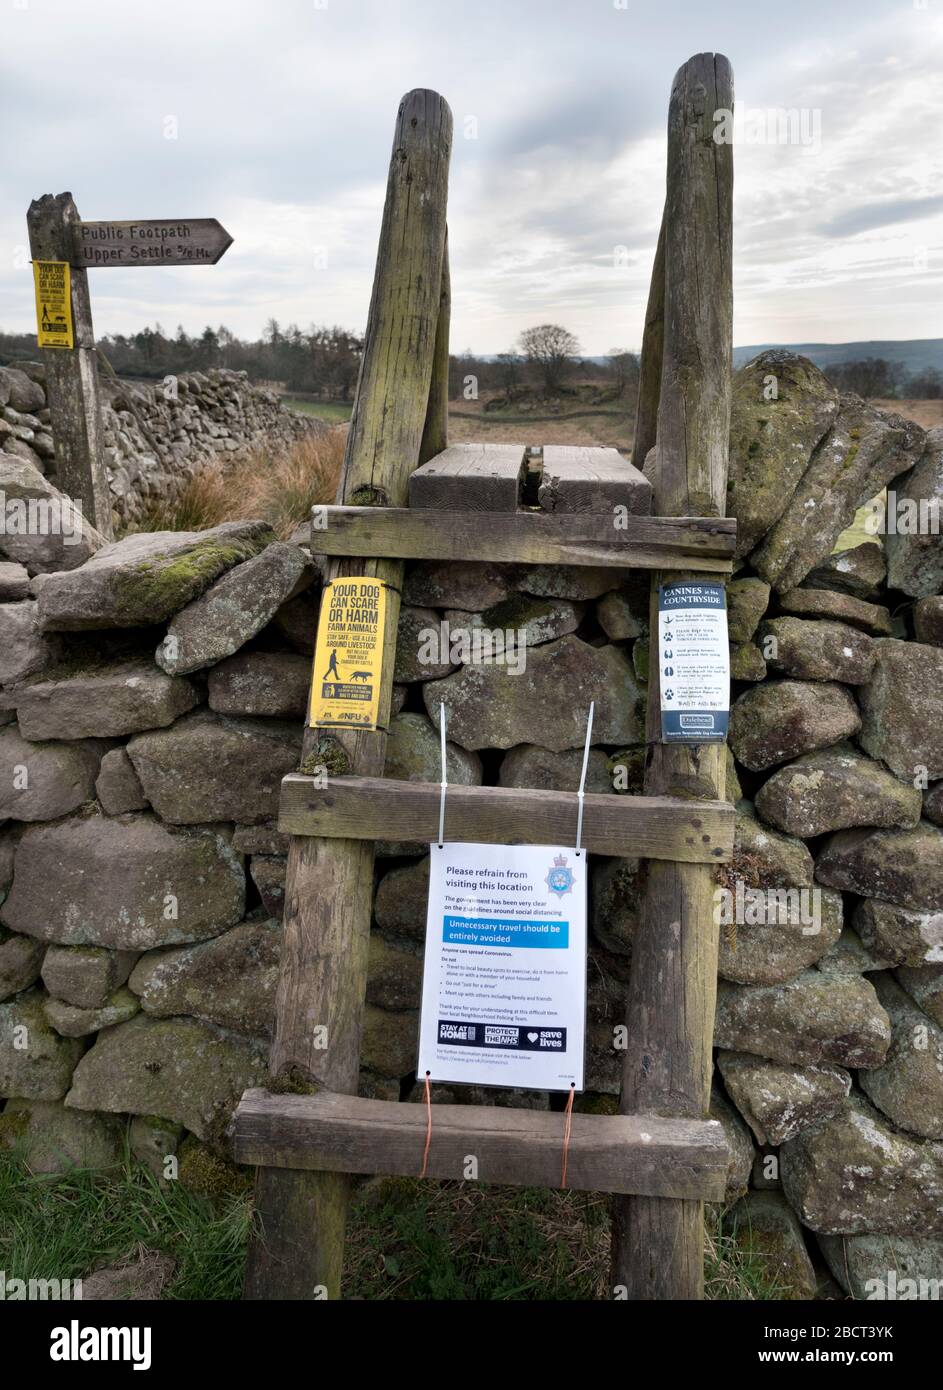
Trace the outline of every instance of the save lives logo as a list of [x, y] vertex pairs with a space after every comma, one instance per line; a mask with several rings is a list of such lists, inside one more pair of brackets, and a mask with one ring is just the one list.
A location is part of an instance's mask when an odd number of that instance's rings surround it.
[[82, 1327], [77, 1319], [72, 1319], [68, 1326], [57, 1326], [51, 1332], [50, 1359], [57, 1362], [100, 1362], [104, 1361], [131, 1362], [133, 1370], [149, 1370], [151, 1366], [151, 1349], [152, 1331], [150, 1327]]

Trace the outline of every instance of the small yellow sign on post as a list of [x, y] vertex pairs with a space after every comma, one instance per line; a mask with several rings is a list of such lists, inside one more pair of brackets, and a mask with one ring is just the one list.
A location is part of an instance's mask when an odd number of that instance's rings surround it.
[[70, 267], [67, 261], [33, 261], [36, 302], [38, 347], [74, 349], [74, 339], [71, 294]]
[[378, 721], [387, 598], [386, 585], [375, 577], [342, 577], [326, 585], [323, 592], [315, 650], [309, 716], [310, 727], [352, 727], [376, 729]]

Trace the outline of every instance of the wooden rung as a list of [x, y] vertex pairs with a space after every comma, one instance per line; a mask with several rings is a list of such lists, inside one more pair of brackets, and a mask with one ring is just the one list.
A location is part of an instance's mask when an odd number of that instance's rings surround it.
[[652, 507], [652, 488], [649, 480], [613, 447], [546, 445], [543, 451], [543, 467], [537, 495], [540, 508], [551, 513], [611, 513], [614, 507], [623, 506], [632, 514], [649, 515]]
[[[420, 1175], [426, 1138], [427, 1112], [425, 1105], [374, 1100], [323, 1091], [315, 1095], [279, 1095], [253, 1088], [245, 1092], [234, 1117], [234, 1156], [237, 1163], [284, 1168], [405, 1176]], [[718, 1121], [665, 1118], [653, 1115], [611, 1116], [573, 1114], [567, 1162], [567, 1188], [671, 1198], [722, 1200], [727, 1183], [728, 1146]], [[434, 1104], [427, 1173], [431, 1179], [466, 1179], [470, 1155], [477, 1160], [477, 1181], [553, 1188], [561, 1186], [564, 1114], [508, 1107]]]
[[519, 504], [525, 461], [525, 446], [521, 444], [493, 443], [463, 443], [450, 446], [413, 472], [409, 481], [409, 506], [464, 511], [493, 512], [514, 512]]
[[311, 537], [312, 551], [322, 555], [437, 560], [472, 560], [505, 563], [578, 565], [627, 568], [694, 570], [724, 574], [732, 572], [737, 522], [732, 518], [673, 518], [626, 515], [622, 513], [458, 512], [419, 508], [385, 508], [320, 506]]
[[[296, 773], [282, 779], [278, 828], [286, 834], [348, 839], [390, 839], [430, 843], [438, 837], [440, 784], [377, 778], [331, 777], [324, 786], [321, 779]], [[596, 793], [585, 795], [581, 839], [586, 851], [605, 855], [703, 863], [726, 862], [733, 852], [734, 807], [728, 802]], [[448, 840], [508, 844], [575, 844], [578, 815], [578, 795], [574, 792], [482, 786], [449, 785], [446, 798], [445, 831]]]

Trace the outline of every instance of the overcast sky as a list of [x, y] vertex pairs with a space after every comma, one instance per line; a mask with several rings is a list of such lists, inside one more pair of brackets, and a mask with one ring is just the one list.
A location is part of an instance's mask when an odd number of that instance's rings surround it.
[[159, 320], [166, 330], [224, 323], [242, 336], [258, 337], [267, 321], [365, 325], [397, 99], [413, 86], [432, 86], [449, 100], [455, 119], [449, 217], [453, 293], [452, 350], [503, 351], [526, 326], [553, 319], [575, 331], [586, 354], [638, 345], [664, 189], [666, 112], [673, 72], [694, 51], [724, 51], [734, 66], [737, 104], [748, 116], [763, 107], [805, 110], [810, 145], [739, 141], [735, 147], [735, 344], [943, 336], [943, 0], [506, 0], [0, 0], [0, 328], [26, 330], [35, 327], [24, 215], [32, 196], [69, 189], [87, 219], [218, 216], [235, 242], [216, 267], [89, 271], [96, 332], [129, 331]]

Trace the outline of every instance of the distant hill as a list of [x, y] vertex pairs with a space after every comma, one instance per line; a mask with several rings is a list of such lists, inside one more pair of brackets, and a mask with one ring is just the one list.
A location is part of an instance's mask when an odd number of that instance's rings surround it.
[[733, 348], [734, 367], [738, 368], [765, 350], [781, 347], [808, 358], [821, 368], [844, 362], [875, 358], [901, 363], [909, 373], [919, 372], [931, 367], [943, 371], [943, 338], [906, 340], [873, 340], [838, 343], [761, 344]]

